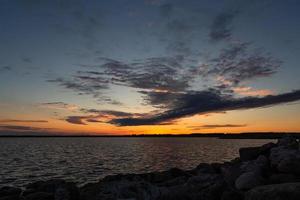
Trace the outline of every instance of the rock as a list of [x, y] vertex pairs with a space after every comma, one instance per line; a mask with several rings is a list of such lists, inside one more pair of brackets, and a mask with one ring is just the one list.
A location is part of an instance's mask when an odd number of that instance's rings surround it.
[[260, 147], [248, 147], [244, 148], [240, 148], [239, 150], [239, 154], [242, 161], [246, 161], [255, 159], [259, 156], [260, 152]]
[[276, 169], [280, 172], [298, 174], [296, 175], [300, 175], [300, 151], [296, 150], [297, 149], [292, 149], [281, 146], [274, 148], [271, 151], [270, 158], [269, 158], [271, 162], [271, 166]]
[[182, 177], [190, 177], [190, 174], [180, 169], [176, 168], [172, 168], [172, 169], [166, 171], [160, 172], [156, 172], [151, 174], [150, 178], [147, 179], [147, 181], [150, 181], [152, 183], [160, 183], [175, 179], [175, 178]]
[[290, 174], [286, 174], [280, 173], [282, 174], [272, 174], [269, 178], [268, 182], [272, 184], [288, 183], [293, 182], [298, 182], [300, 179], [295, 176], [296, 175]]
[[205, 163], [201, 163], [196, 167], [197, 168], [192, 171], [196, 172], [193, 174], [196, 174], [209, 173], [211, 174], [220, 173], [220, 169], [222, 165], [221, 163], [209, 163], [211, 164]]
[[278, 146], [283, 146], [289, 148], [297, 149], [299, 148], [299, 144], [296, 138], [295, 138], [291, 136], [286, 136], [288, 137], [285, 137], [278, 139], [278, 143], [277, 141]]
[[224, 182], [219, 181], [202, 190], [198, 193], [195, 194], [197, 195], [193, 195], [191, 196], [195, 198], [193, 199], [200, 199], [215, 200], [219, 200], [223, 194], [224, 190], [225, 192], [226, 184], [225, 186]]
[[268, 143], [260, 147], [252, 147], [240, 148], [239, 151], [240, 159], [243, 161], [247, 161], [256, 159], [259, 155], [263, 155], [268, 156], [270, 152], [271, 149], [276, 146], [274, 143]]
[[243, 200], [244, 198], [243, 193], [237, 190], [236, 190], [230, 189], [232, 190], [228, 190], [224, 191], [222, 195], [221, 200]]
[[279, 147], [272, 148], [271, 151], [269, 158], [271, 163], [271, 166], [276, 166], [284, 159], [288, 157], [291, 158], [295, 157], [298, 153], [298, 151], [294, 149], [287, 149], [287, 148], [283, 146], [279, 146]]
[[261, 186], [254, 188], [246, 193], [245, 196], [245, 200], [299, 200], [300, 198], [300, 183], [286, 183], [282, 184], [278, 184]]
[[242, 172], [256, 172], [261, 173], [266, 170], [268, 170], [269, 166], [269, 162], [266, 156], [262, 155], [261, 155], [255, 160], [249, 161], [242, 163], [241, 167]]
[[32, 193], [26, 196], [25, 199], [26, 200], [54, 200], [54, 196], [50, 193], [44, 192], [35, 192], [37, 193]]
[[0, 197], [11, 196], [19, 196], [21, 194], [22, 190], [18, 188], [6, 186], [1, 188], [0, 189]]
[[282, 172], [291, 173], [295, 174], [300, 175], [300, 159], [298, 155], [297, 156], [295, 155], [296, 156], [287, 157], [281, 160], [277, 167], [278, 171]]
[[191, 199], [190, 197], [191, 191], [189, 191], [189, 187], [185, 185], [179, 185], [177, 186], [170, 187], [166, 188], [163, 188], [161, 191], [161, 193], [157, 200], [166, 200], [183, 199]]
[[0, 200], [20, 200], [20, 199], [19, 195], [10, 195], [8, 196], [0, 197]]
[[208, 186], [213, 184], [219, 181], [223, 181], [223, 179], [220, 175], [214, 174], [210, 174], [202, 173], [204, 174], [200, 174], [197, 176], [190, 177], [186, 183], [188, 185], [192, 187], [196, 187], [200, 189], [203, 188], [208, 187]]
[[147, 182], [141, 178], [138, 180], [130, 180], [124, 178], [114, 181], [101, 181], [98, 183], [86, 185], [80, 189], [81, 196], [80, 194], [82, 200], [102, 200], [123, 199], [147, 200], [157, 199], [161, 193], [159, 188]]
[[265, 179], [259, 174], [261, 173], [255, 172], [245, 172], [236, 179], [235, 183], [235, 187], [240, 190], [248, 190], [253, 188], [257, 186], [263, 185], [265, 183]]
[[228, 164], [221, 167], [221, 173], [228, 185], [230, 185], [234, 186], [236, 180], [242, 173], [240, 166], [242, 164], [238, 163], [234, 163], [236, 164]]
[[54, 196], [56, 200], [78, 200], [79, 198], [79, 191], [75, 184], [75, 183], [66, 182], [66, 181], [58, 179], [53, 179], [55, 180], [44, 181], [40, 181], [30, 184], [26, 187], [26, 189], [23, 194], [26, 198], [29, 194], [40, 192], [44, 193], [48, 193]]
[[166, 181], [158, 184], [157, 185], [161, 187], [169, 187], [178, 185], [186, 183], [186, 182], [188, 178], [183, 176], [182, 176], [180, 177], [179, 177], [169, 180]]

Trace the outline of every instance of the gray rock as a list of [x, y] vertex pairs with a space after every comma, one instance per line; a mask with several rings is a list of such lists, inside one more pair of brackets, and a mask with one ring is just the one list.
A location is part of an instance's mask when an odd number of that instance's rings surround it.
[[8, 196], [0, 197], [0, 200], [20, 200], [20, 199], [19, 195], [10, 195]]
[[291, 173], [295, 174], [300, 175], [300, 159], [298, 155], [296, 156], [287, 157], [283, 159], [282, 159], [280, 163], [279, 163], [277, 167], [278, 171], [282, 172]]
[[160, 189], [156, 186], [153, 185], [148, 182], [146, 182], [142, 179], [137, 180], [128, 180], [123, 178], [119, 180], [113, 181], [104, 181], [97, 183], [93, 184], [89, 184], [81, 188], [81, 200], [102, 200], [121, 199], [125, 199], [146, 200], [153, 200], [158, 198], [160, 194]]
[[240, 163], [236, 164], [230, 165], [232, 164], [222, 166], [221, 169], [221, 173], [224, 178], [224, 180], [228, 183], [226, 184], [233, 185], [234, 185], [236, 180], [242, 173], [242, 171], [240, 167]]
[[256, 159], [260, 154], [260, 147], [247, 147], [245, 148], [240, 148], [239, 151], [240, 158], [242, 161], [246, 161]]
[[194, 176], [188, 179], [187, 183], [185, 183], [191, 187], [196, 187], [201, 188], [208, 187], [208, 186], [213, 184], [219, 181], [223, 181], [222, 177], [220, 175], [214, 174], [208, 174], [202, 173], [204, 174], [199, 174], [198, 176]]
[[19, 196], [21, 194], [22, 190], [18, 188], [6, 186], [1, 188], [0, 189], [0, 197], [11, 196]]
[[44, 193], [48, 193], [54, 196], [56, 200], [78, 200], [79, 198], [79, 191], [75, 184], [75, 183], [66, 182], [66, 181], [58, 179], [54, 179], [54, 180], [43, 181], [39, 181], [28, 185], [25, 190], [23, 194], [26, 198], [29, 194], [40, 192]]
[[268, 170], [269, 166], [269, 161], [267, 157], [263, 155], [261, 155], [255, 160], [244, 162], [242, 163], [240, 169], [241, 167], [242, 172], [258, 172], [260, 173], [266, 170]]
[[188, 178], [183, 176], [181, 177], [179, 177], [169, 180], [166, 181], [158, 184], [157, 185], [161, 187], [169, 187], [178, 185], [186, 183], [186, 182]]
[[222, 200], [243, 200], [244, 198], [243, 193], [239, 191], [235, 190], [230, 189], [232, 190], [227, 190], [223, 192], [221, 199]]
[[299, 145], [299, 144], [296, 138], [295, 138], [291, 136], [286, 136], [288, 137], [285, 137], [278, 139], [278, 143], [277, 141], [278, 146], [282, 146], [290, 148], [298, 149]]
[[300, 183], [286, 183], [282, 184], [278, 184], [261, 186], [254, 188], [246, 193], [245, 196], [245, 200], [299, 200], [300, 198]]
[[280, 147], [273, 148], [271, 151], [270, 158], [269, 158], [271, 162], [271, 166], [276, 169], [280, 172], [298, 174], [296, 175], [300, 175], [300, 151], [293, 149], [287, 148], [283, 146], [278, 146]]
[[220, 173], [221, 168], [222, 164], [220, 163], [209, 163], [211, 164], [205, 163], [201, 163], [195, 168], [197, 169], [192, 170], [194, 174], [198, 174], [207, 173], [213, 174]]
[[243, 161], [247, 161], [256, 159], [258, 156], [263, 155], [268, 156], [270, 154], [270, 150], [277, 146], [273, 143], [268, 143], [260, 147], [252, 147], [240, 148], [239, 151], [240, 159]]
[[257, 186], [263, 185], [265, 183], [265, 179], [262, 177], [260, 173], [254, 172], [245, 172], [236, 179], [235, 183], [235, 187], [240, 190], [248, 190], [253, 188]]
[[300, 181], [300, 179], [295, 176], [296, 175], [290, 174], [286, 174], [280, 173], [282, 174], [272, 174], [269, 178], [268, 182], [272, 184], [289, 183], [293, 182], [297, 182]]
[[26, 200], [54, 200], [54, 196], [50, 193], [44, 192], [35, 192], [37, 193], [32, 193], [26, 196], [25, 199]]

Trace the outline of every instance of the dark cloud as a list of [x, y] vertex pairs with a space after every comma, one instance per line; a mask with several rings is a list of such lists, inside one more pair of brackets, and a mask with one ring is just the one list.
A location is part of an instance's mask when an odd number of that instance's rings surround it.
[[70, 123], [74, 124], [83, 125], [87, 125], [87, 122], [97, 123], [95, 122], [103, 123], [109, 121], [114, 118], [133, 117], [140, 117], [144, 116], [143, 114], [135, 113], [131, 113], [119, 111], [111, 110], [107, 110], [87, 109], [83, 108], [79, 111], [89, 115], [79, 116], [69, 116], [65, 119], [64, 120]]
[[41, 131], [48, 130], [48, 128], [42, 128], [27, 126], [10, 125], [0, 125], [0, 129], [4, 130], [13, 131]]
[[84, 121], [84, 120], [92, 118], [94, 116], [68, 116], [65, 120], [70, 123], [72, 124], [83, 125], [87, 125]]
[[0, 72], [2, 72], [11, 71], [12, 69], [12, 67], [10, 66], [1, 66], [0, 68]]
[[46, 123], [49, 121], [45, 120], [23, 120], [9, 119], [2, 119], [4, 120], [0, 120], [0, 123], [19, 123], [17, 122], [24, 123]]
[[202, 114], [218, 112], [233, 110], [239, 110], [271, 106], [279, 104], [287, 103], [300, 100], [300, 89], [292, 92], [276, 95], [271, 95], [263, 97], [255, 97], [235, 98], [231, 96], [227, 96], [223, 95], [218, 91], [214, 90], [209, 90], [205, 91], [197, 92], [192, 92], [178, 96], [178, 97], [173, 104], [171, 109], [162, 113], [150, 117], [138, 118], [124, 118], [114, 119], [109, 122], [120, 126], [148, 125], [151, 125], [168, 123], [173, 120], [179, 119], [179, 118], [192, 116], [196, 114]]
[[102, 115], [104, 116], [109, 115], [119, 117], [130, 117], [136, 115], [135, 113], [131, 113], [119, 111], [111, 110], [105, 110], [89, 109], [81, 109], [82, 112], [87, 113], [92, 113]]
[[245, 127], [248, 125], [244, 124], [209, 124], [209, 125], [193, 126], [189, 126], [186, 128], [190, 128], [194, 130], [208, 129], [223, 128], [232, 128]]
[[96, 123], [103, 123], [103, 121], [96, 119], [90, 118], [92, 119], [86, 119], [87, 122]]
[[221, 13], [215, 17], [211, 26], [209, 36], [212, 41], [217, 41], [226, 40], [231, 38], [232, 26], [231, 27], [233, 19], [237, 16], [238, 12], [239, 11], [233, 10], [229, 10], [231, 11], [226, 11]]
[[22, 58], [22, 61], [26, 63], [32, 63], [33, 62], [32, 58], [27, 57], [23, 57], [25, 58]]

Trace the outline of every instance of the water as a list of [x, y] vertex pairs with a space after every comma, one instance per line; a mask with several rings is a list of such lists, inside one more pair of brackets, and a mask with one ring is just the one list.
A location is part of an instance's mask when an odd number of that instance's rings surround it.
[[215, 138], [123, 138], [87, 138], [0, 138], [0, 187], [4, 185], [23, 186], [31, 182], [39, 180], [45, 180], [53, 178], [61, 178], [76, 182], [81, 185], [87, 182], [95, 182], [107, 175], [122, 173], [140, 173], [166, 170], [172, 167], [176, 167], [184, 169], [192, 169], [202, 162], [221, 162], [230, 160], [238, 156], [238, 150], [240, 147], [259, 146], [272, 140], [248, 140], [228, 139], [224, 140]]

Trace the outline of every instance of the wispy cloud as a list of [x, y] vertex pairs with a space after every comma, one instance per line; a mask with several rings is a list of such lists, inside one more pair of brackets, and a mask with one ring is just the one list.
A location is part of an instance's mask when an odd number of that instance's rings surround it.
[[65, 103], [63, 102], [49, 102], [45, 103], [40, 103], [39, 106], [43, 108], [55, 109], [59, 109], [73, 111], [77, 110], [80, 108], [77, 105]]
[[45, 120], [26, 120], [10, 119], [2, 119], [1, 121], [0, 119], [0, 123], [46, 123], [49, 121]]
[[48, 128], [41, 128], [29, 126], [25, 126], [13, 125], [0, 125], [0, 130], [18, 131], [45, 131], [50, 129]]
[[206, 124], [208, 125], [193, 126], [189, 126], [186, 128], [189, 128], [193, 130], [202, 130], [209, 129], [224, 128], [234, 128], [245, 127], [248, 125], [244, 124]]
[[233, 10], [228, 10], [230, 11], [226, 11], [219, 14], [215, 17], [211, 26], [210, 32], [209, 34], [210, 38], [212, 41], [216, 41], [227, 40], [231, 38], [232, 30], [232, 23], [233, 19], [237, 16], [238, 12], [239, 11]]
[[7, 65], [8, 66], [0, 66], [0, 72], [5, 72], [13, 70], [12, 69], [12, 67]]

